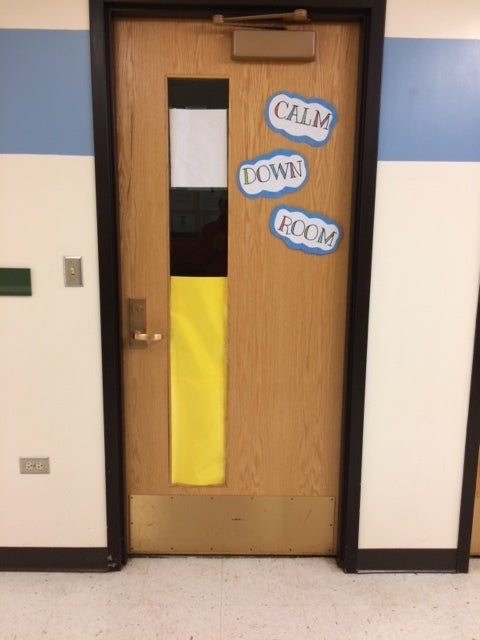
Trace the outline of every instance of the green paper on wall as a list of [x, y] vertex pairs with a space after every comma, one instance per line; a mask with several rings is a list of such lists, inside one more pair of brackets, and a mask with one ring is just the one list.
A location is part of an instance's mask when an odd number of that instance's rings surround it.
[[31, 270], [27, 268], [0, 268], [0, 296], [32, 296], [31, 279]]

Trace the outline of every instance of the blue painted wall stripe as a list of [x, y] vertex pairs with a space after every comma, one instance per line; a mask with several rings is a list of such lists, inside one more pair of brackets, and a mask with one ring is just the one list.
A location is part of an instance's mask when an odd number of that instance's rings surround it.
[[[379, 160], [414, 161], [480, 161], [480, 40], [451, 40], [387, 38], [385, 42], [380, 131]], [[89, 31], [0, 29], [0, 153], [79, 155], [93, 155], [93, 137], [89, 45]]]
[[480, 161], [480, 40], [466, 40], [387, 38], [385, 42], [380, 126], [379, 159], [387, 161], [442, 161], [459, 162]]
[[11, 154], [79, 155], [86, 156], [93, 155], [93, 138], [89, 38], [89, 31], [0, 29], [0, 153]]

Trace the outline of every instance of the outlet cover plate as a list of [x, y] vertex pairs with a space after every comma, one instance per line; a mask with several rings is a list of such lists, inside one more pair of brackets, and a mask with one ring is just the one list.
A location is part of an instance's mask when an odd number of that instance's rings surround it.
[[22, 456], [19, 460], [20, 466], [20, 474], [50, 474], [50, 461], [48, 457], [44, 458], [32, 457], [28, 457], [22, 458]]

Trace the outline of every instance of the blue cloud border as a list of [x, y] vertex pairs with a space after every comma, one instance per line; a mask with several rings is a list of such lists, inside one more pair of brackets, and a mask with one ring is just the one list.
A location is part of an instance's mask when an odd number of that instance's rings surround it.
[[[307, 182], [310, 174], [307, 160], [304, 155], [297, 151], [281, 148], [265, 154], [258, 155], [251, 159], [242, 160], [237, 169], [236, 178], [237, 185], [242, 194], [251, 199], [256, 199], [261, 197], [274, 198], [280, 198], [287, 194], [293, 193], [301, 189]], [[284, 187], [281, 191], [273, 192], [267, 190], [259, 192], [258, 194], [250, 194], [245, 191], [240, 182], [240, 170], [244, 164], [254, 164], [260, 160], [269, 160], [278, 155], [284, 155], [289, 157], [296, 156], [300, 156], [304, 162], [305, 166], [306, 175], [305, 179], [299, 187]]]
[[[341, 228], [337, 222], [320, 213], [313, 213], [305, 210], [300, 207], [290, 207], [286, 205], [277, 205], [272, 211], [270, 215], [269, 226], [271, 233], [276, 237], [284, 242], [290, 249], [299, 250], [314, 255], [327, 255], [333, 253], [338, 249], [343, 236], [343, 233]], [[335, 226], [338, 231], [338, 237], [332, 249], [328, 251], [326, 251], [320, 248], [316, 249], [309, 247], [304, 244], [298, 244], [293, 242], [287, 237], [278, 233], [274, 225], [275, 218], [277, 213], [281, 208], [291, 213], [299, 212], [309, 219], [314, 220], [319, 220], [324, 223]]]
[[[314, 147], [320, 147], [325, 145], [329, 140], [333, 130], [338, 120], [338, 114], [334, 106], [322, 99], [318, 98], [308, 98], [299, 94], [286, 91], [278, 91], [268, 99], [264, 109], [264, 114], [267, 124], [271, 130], [282, 135], [292, 141], [306, 143]], [[274, 126], [269, 117], [269, 108], [272, 101], [279, 95], [285, 95], [290, 98], [299, 99], [308, 104], [319, 104], [332, 112], [332, 119], [329, 131], [327, 137], [322, 141], [315, 141], [309, 136], [293, 136], [285, 131]]]

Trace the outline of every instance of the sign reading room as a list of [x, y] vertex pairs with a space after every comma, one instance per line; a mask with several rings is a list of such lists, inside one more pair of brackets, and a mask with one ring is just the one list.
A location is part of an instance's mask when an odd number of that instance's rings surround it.
[[273, 210], [270, 219], [270, 229], [273, 234], [284, 242], [290, 248], [314, 254], [324, 254], [333, 253], [338, 247], [342, 234], [340, 227], [333, 221], [318, 213], [311, 213], [298, 207], [292, 208], [281, 204]]

